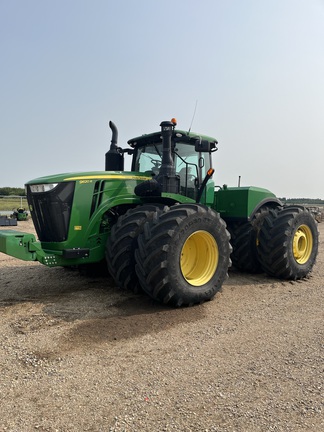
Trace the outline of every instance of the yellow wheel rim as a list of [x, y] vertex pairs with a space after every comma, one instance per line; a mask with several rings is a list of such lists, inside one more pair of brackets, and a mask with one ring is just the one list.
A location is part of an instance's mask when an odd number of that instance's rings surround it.
[[302, 225], [298, 227], [298, 228], [294, 236], [293, 241], [293, 253], [294, 257], [298, 264], [305, 264], [309, 259], [311, 255], [313, 247], [313, 237], [312, 233], [310, 229], [307, 225]]
[[219, 253], [217, 242], [211, 234], [205, 231], [200, 230], [190, 235], [184, 244], [181, 252], [180, 267], [183, 276], [188, 283], [194, 286], [201, 286], [210, 281], [214, 274], [218, 265]]

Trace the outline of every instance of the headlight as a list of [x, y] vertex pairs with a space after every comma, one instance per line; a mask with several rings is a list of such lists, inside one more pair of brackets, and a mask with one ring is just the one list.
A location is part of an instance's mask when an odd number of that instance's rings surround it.
[[59, 183], [55, 183], [51, 184], [42, 184], [30, 185], [30, 189], [32, 193], [35, 193], [48, 192], [54, 189], [58, 184]]

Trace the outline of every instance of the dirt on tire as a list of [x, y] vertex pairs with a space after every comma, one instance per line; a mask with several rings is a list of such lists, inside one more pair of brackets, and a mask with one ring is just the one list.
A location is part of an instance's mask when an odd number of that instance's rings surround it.
[[[249, 274], [231, 270], [221, 292], [217, 293], [214, 300], [198, 306], [174, 309], [156, 303], [144, 294], [138, 295], [117, 288], [112, 278], [83, 276], [73, 269], [49, 268], [34, 262], [25, 262], [0, 254], [0, 407], [0, 431], [193, 431], [236, 432], [265, 431], [318, 432], [324, 429], [323, 364], [324, 246], [320, 243], [317, 261], [309, 278], [299, 281], [282, 281], [263, 274]], [[18, 222], [17, 231], [35, 232], [31, 220]], [[324, 224], [319, 224], [319, 231], [323, 237]]]

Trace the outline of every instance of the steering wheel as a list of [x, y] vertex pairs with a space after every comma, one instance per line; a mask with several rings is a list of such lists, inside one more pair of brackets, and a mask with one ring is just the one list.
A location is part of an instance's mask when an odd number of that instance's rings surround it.
[[150, 158], [151, 162], [154, 164], [153, 167], [154, 168], [160, 168], [161, 164], [162, 164], [161, 160], [157, 160], [157, 159]]

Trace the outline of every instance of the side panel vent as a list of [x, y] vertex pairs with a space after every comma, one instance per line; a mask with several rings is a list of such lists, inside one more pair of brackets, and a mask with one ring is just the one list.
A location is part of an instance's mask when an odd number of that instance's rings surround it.
[[92, 200], [89, 219], [91, 218], [97, 208], [100, 206], [102, 199], [104, 189], [105, 181], [96, 181], [94, 186], [94, 190]]

